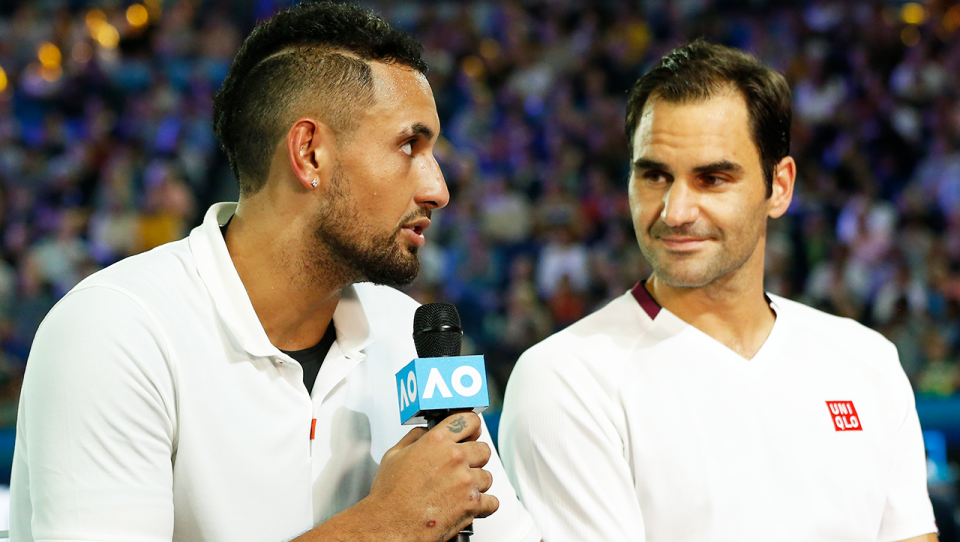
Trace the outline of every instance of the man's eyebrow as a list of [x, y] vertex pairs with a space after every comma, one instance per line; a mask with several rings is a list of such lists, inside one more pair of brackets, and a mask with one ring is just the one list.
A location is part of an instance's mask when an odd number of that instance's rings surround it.
[[401, 138], [404, 138], [416, 135], [421, 136], [429, 140], [433, 138], [435, 134], [431, 128], [422, 123], [418, 122], [401, 132]]
[[651, 159], [643, 158], [639, 158], [633, 162], [633, 166], [634, 170], [660, 170], [665, 172], [669, 172], [669, 168], [666, 164]]
[[740, 164], [727, 160], [722, 160], [720, 161], [695, 167], [693, 171], [698, 174], [724, 172], [738, 174], [742, 173], [744, 169]]

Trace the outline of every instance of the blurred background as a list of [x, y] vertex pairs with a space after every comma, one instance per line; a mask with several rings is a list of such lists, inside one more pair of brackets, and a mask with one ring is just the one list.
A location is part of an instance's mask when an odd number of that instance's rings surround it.
[[[866, 323], [893, 341], [915, 389], [929, 457], [929, 480], [944, 541], [955, 540], [957, 462], [960, 458], [960, 226], [960, 4], [956, 1], [647, 0], [590, 2], [571, 0], [362, 2], [423, 41], [443, 130], [437, 153], [451, 192], [451, 205], [436, 214], [428, 244], [421, 252], [422, 274], [407, 291], [421, 301], [444, 300], [458, 305], [472, 350], [486, 355], [494, 394], [502, 388], [520, 352], [624, 292], [650, 272], [636, 245], [626, 195], [628, 156], [623, 130], [626, 92], [637, 77], [668, 50], [697, 36], [748, 50], [787, 76], [794, 93], [793, 155], [799, 164], [798, 190], [789, 213], [769, 226], [766, 290]], [[56, 300], [84, 277], [124, 257], [185, 236], [212, 202], [237, 200], [236, 183], [211, 129], [211, 102], [243, 37], [261, 20], [294, 3], [289, 0], [0, 0], [0, 483], [8, 483], [20, 379], [37, 325]], [[487, 420], [496, 429], [496, 411]]]

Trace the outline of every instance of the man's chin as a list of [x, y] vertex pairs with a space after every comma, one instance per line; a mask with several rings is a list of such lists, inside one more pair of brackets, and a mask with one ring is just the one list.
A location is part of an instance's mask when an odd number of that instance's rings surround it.
[[365, 281], [380, 285], [396, 287], [404, 286], [412, 282], [418, 276], [420, 265], [419, 259], [415, 255], [411, 255], [410, 259], [405, 258], [402, 265], [394, 261], [394, 265], [386, 265], [367, 268], [363, 274]]
[[654, 270], [654, 274], [659, 282], [672, 288], [699, 288], [708, 285], [718, 278], [711, 274], [694, 270], [666, 269], [661, 268]]
[[369, 277], [364, 282], [369, 282], [377, 285], [386, 286], [397, 288], [405, 286], [411, 283], [416, 278], [417, 274], [411, 274], [413, 275], [398, 276], [394, 275], [388, 276], [384, 275], [380, 275]]

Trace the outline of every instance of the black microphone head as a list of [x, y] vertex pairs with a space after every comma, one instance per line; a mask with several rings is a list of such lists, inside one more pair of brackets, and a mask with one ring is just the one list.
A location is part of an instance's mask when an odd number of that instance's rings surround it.
[[455, 306], [448, 303], [428, 303], [417, 308], [414, 318], [413, 336], [418, 356], [422, 358], [452, 356], [460, 356], [462, 331], [460, 318]]

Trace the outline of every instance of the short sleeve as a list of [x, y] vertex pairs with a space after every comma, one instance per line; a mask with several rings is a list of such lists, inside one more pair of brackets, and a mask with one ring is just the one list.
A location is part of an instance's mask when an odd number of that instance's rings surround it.
[[623, 440], [618, 429], [616, 405], [610, 394], [582, 365], [556, 349], [548, 350], [541, 345], [522, 355], [512, 375], [506, 391], [500, 430], [501, 453], [508, 475], [547, 542], [576, 542], [598, 540], [644, 541], [644, 524], [629, 462], [625, 458]]
[[[893, 437], [889, 483], [887, 497], [877, 542], [891, 542], [903, 540], [937, 531], [927, 487], [926, 464], [923, 440], [913, 392], [908, 380], [897, 360], [896, 366], [899, 391], [903, 398], [904, 410], [900, 424]], [[891, 345], [894, 356], [896, 360], [896, 349]]]
[[171, 541], [173, 534], [173, 458], [175, 451], [176, 417], [174, 378], [163, 336], [149, 314], [127, 294], [109, 288], [89, 287], [69, 293], [47, 316], [36, 335], [26, 369], [19, 408], [11, 494], [11, 532], [13, 541]]

